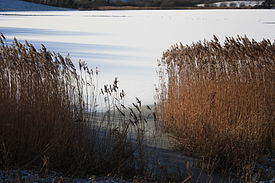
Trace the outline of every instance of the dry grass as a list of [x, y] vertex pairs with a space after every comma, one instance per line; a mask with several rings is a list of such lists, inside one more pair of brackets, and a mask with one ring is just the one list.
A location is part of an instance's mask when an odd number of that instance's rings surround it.
[[[132, 143], [127, 139], [131, 129], [138, 132], [142, 131], [142, 118], [135, 120], [134, 126], [131, 120], [124, 116], [114, 125], [114, 108], [119, 106], [124, 94], [118, 90], [117, 80], [111, 85], [105, 87], [101, 94], [97, 82], [98, 72], [89, 69], [85, 63], [80, 60], [78, 70], [68, 57], [63, 57], [59, 54], [48, 51], [44, 46], [38, 51], [29, 43], [22, 44], [15, 40], [10, 46], [6, 42], [5, 37], [1, 34], [0, 39], [0, 169], [28, 168], [39, 167], [43, 173], [51, 170], [60, 171], [66, 175], [75, 176], [84, 176], [115, 174], [128, 177], [142, 174], [144, 170], [144, 164], [140, 163], [143, 157], [142, 153], [142, 133], [137, 133], [136, 139], [138, 143]], [[105, 104], [108, 108], [107, 112], [98, 114], [96, 110], [100, 96], [105, 100]]]
[[178, 141], [178, 147], [184, 151], [189, 152], [199, 156], [205, 162], [205, 166], [210, 169], [221, 170], [226, 173], [231, 172], [240, 173], [243, 175], [249, 175], [254, 166], [255, 161], [259, 155], [274, 151], [275, 143], [274, 136], [275, 132], [274, 115], [274, 95], [275, 43], [265, 40], [258, 42], [249, 39], [245, 37], [229, 38], [222, 45], [214, 36], [214, 40], [196, 43], [190, 46], [176, 45], [165, 52], [161, 61], [159, 98], [161, 118], [167, 130], [173, 134]]

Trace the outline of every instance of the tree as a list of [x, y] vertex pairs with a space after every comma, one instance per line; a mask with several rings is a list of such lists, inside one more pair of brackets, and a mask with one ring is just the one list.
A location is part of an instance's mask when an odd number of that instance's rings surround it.
[[264, 9], [265, 8], [270, 8], [274, 7], [275, 1], [275, 0], [265, 0], [262, 5]]

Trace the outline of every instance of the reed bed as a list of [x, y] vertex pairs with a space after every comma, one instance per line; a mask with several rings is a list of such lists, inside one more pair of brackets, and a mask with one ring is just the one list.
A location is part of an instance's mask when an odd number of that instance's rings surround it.
[[[127, 177], [139, 176], [143, 175], [145, 167], [144, 158], [142, 135], [144, 118], [138, 118], [136, 113], [132, 112], [130, 117], [121, 116], [118, 122], [114, 121], [115, 108], [125, 111], [133, 110], [125, 107], [122, 103], [125, 93], [119, 90], [117, 78], [112, 85], [106, 85], [101, 91], [97, 83], [98, 71], [89, 69], [83, 60], [79, 62], [79, 66], [77, 69], [68, 56], [64, 57], [57, 53], [48, 51], [43, 44], [39, 51], [26, 41], [23, 45], [15, 39], [12, 44], [7, 44], [5, 37], [1, 33], [0, 40], [0, 168], [6, 170], [19, 168], [24, 169], [32, 168], [37, 169], [46, 174], [50, 170], [61, 172], [66, 175], [87, 177], [105, 175], [117, 175]], [[103, 99], [106, 110], [101, 113], [97, 112], [100, 98]], [[129, 136], [130, 130], [136, 131], [135, 139], [130, 141]]]
[[183, 151], [190, 153], [201, 158], [204, 162], [202, 166], [210, 170], [218, 170], [228, 174], [229, 172], [238, 173], [248, 180], [252, 176], [257, 158], [261, 155], [274, 152], [275, 142], [274, 104], [275, 92], [274, 88], [275, 60], [275, 43], [265, 39], [259, 42], [251, 40], [246, 37], [227, 38], [222, 45], [214, 35], [214, 40], [195, 43], [189, 46], [185, 46], [181, 44], [174, 45], [164, 53], [160, 65], [159, 110], [159, 114], [166, 130], [170, 132], [177, 140], [177, 147]]

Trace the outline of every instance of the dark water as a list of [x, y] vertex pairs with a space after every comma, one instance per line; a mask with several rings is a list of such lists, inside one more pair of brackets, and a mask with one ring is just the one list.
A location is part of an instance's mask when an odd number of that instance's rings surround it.
[[44, 5], [28, 2], [23, 1], [19, 0], [0, 0], [0, 11], [60, 11], [71, 10], [69, 9], [56, 7], [52, 7], [50, 6]]

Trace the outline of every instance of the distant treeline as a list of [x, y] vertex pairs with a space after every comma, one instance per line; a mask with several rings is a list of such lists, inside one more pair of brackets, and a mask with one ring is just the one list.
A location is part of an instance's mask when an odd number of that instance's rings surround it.
[[[116, 7], [121, 7], [125, 6], [130, 7], [157, 7], [162, 8], [183, 7], [194, 7], [198, 4], [201, 4], [206, 3], [206, 4], [215, 2], [220, 1], [229, 1], [227, 0], [24, 0], [27, 1], [43, 4], [54, 6], [70, 8], [81, 9], [95, 9], [99, 7], [109, 6]], [[274, 2], [275, 0], [265, 0], [265, 3], [261, 6], [258, 8], [269, 8], [274, 7]]]
[[27, 1], [38, 3], [55, 6], [70, 8], [83, 9], [91, 9], [103, 6], [123, 6], [142, 7], [164, 7], [162, 8], [169, 7], [193, 7], [197, 4], [204, 3], [215, 2], [212, 0], [24, 0]]

